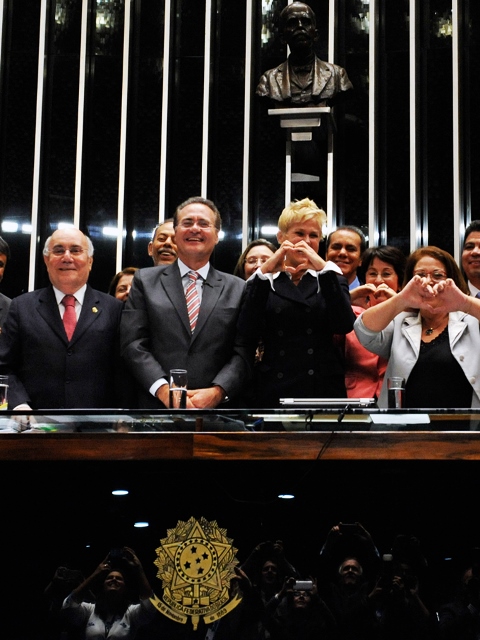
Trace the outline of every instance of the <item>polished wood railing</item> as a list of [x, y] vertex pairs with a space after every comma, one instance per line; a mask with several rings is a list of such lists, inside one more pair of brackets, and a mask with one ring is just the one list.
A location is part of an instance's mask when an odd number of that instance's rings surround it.
[[[212, 412], [188, 413], [188, 425], [179, 417], [163, 411], [146, 415], [120, 412], [111, 415], [101, 411], [87, 416], [84, 412], [49, 415], [48, 422], [36, 415], [37, 426], [17, 433], [5, 427], [7, 416], [2, 417], [3, 431], [0, 424], [0, 460], [23, 461], [61, 461], [199, 460], [381, 460], [480, 460], [480, 431], [475, 430], [480, 422], [480, 412], [427, 412], [428, 423], [391, 425], [372, 424], [370, 420], [374, 412], [357, 410], [338, 421], [338, 412], [300, 412], [293, 414], [274, 412], [260, 414], [253, 412], [234, 413], [233, 418], [247, 425], [245, 430], [222, 430], [222, 426], [212, 422]], [[378, 412], [381, 420], [388, 422], [390, 414]], [[254, 431], [251, 425], [260, 423], [262, 430]], [[225, 411], [214, 414], [233, 417], [231, 413]], [[420, 412], [412, 412], [411, 417], [421, 416]]]

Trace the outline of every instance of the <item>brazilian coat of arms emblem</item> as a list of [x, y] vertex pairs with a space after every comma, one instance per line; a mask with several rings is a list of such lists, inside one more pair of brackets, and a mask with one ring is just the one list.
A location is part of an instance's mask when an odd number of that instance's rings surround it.
[[230, 581], [235, 575], [234, 567], [239, 563], [235, 556], [237, 550], [232, 545], [233, 540], [227, 537], [225, 529], [220, 529], [215, 521], [209, 522], [203, 517], [198, 521], [192, 517], [186, 522], [179, 521], [175, 529], [167, 529], [167, 537], [160, 540], [161, 546], [156, 549], [157, 558], [154, 562], [158, 570], [157, 577], [162, 580], [163, 592], [162, 600], [154, 595], [151, 600], [155, 607], [164, 615], [177, 622], [185, 624], [191, 616], [193, 628], [197, 628], [200, 618], [207, 624], [214, 622], [235, 608], [241, 602], [241, 597], [237, 594], [231, 597], [230, 590]]

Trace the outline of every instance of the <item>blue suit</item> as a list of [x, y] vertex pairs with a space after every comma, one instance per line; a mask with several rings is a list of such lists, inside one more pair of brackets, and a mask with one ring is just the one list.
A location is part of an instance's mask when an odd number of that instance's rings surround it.
[[92, 289], [87, 285], [82, 309], [72, 339], [68, 341], [52, 286], [21, 295], [13, 299], [0, 336], [0, 373], [9, 375], [9, 391], [8, 399], [10, 408], [27, 402], [33, 409], [56, 408], [106, 408], [119, 406], [115, 396], [114, 372], [118, 363], [118, 331], [123, 304], [112, 296]]

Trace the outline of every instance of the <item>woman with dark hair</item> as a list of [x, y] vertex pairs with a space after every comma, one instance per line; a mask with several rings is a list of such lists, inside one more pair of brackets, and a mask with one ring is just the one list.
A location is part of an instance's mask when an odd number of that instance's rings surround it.
[[129, 294], [134, 274], [138, 269], [135, 267], [126, 267], [115, 275], [112, 280], [109, 287], [108, 293], [124, 302], [125, 302]]
[[[400, 250], [391, 246], [384, 245], [367, 249], [363, 254], [362, 265], [366, 283], [350, 291], [353, 311], [357, 317], [367, 308], [371, 307], [395, 295], [400, 290], [404, 277], [406, 258]], [[361, 345], [353, 330], [345, 338], [345, 382], [348, 397], [367, 398], [378, 398], [382, 385], [387, 363], [386, 359], [370, 352]]]
[[242, 253], [235, 267], [233, 274], [241, 278], [246, 280], [255, 272], [257, 268], [263, 264], [276, 252], [277, 248], [274, 244], [263, 238], [259, 238], [250, 242]]
[[362, 257], [362, 272], [364, 276], [364, 284], [350, 291], [351, 303], [357, 306], [368, 308], [392, 296], [399, 291], [403, 283], [406, 264], [406, 256], [396, 247], [384, 245], [367, 248]]
[[[389, 359], [385, 377], [397, 376], [406, 379], [405, 407], [456, 408], [480, 407], [480, 333], [479, 329], [480, 311], [480, 300], [469, 295], [468, 288], [458, 266], [451, 255], [439, 248], [430, 246], [418, 249], [407, 258], [403, 288], [398, 294], [364, 311], [355, 324], [355, 332], [362, 345], [374, 353]], [[383, 384], [378, 406], [387, 407], [387, 389]]]
[[288, 578], [279, 592], [267, 603], [265, 611], [265, 625], [270, 634], [271, 640], [333, 640], [337, 638], [335, 618], [318, 593], [316, 580], [300, 581], [304, 584], [300, 587], [295, 578]]
[[[149, 600], [153, 593], [140, 562], [132, 549], [125, 547], [118, 550], [113, 550], [88, 578], [83, 581], [65, 600], [63, 604], [66, 619], [75, 627], [83, 630], [85, 640], [116, 639], [131, 640], [135, 637], [140, 626], [147, 624], [154, 617], [156, 609]], [[96, 594], [96, 603], [84, 601], [91, 591]], [[128, 589], [130, 581], [132, 592]]]

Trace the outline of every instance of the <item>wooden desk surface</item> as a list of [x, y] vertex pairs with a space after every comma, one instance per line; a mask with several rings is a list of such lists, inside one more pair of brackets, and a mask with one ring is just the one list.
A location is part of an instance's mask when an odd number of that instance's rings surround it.
[[376, 432], [294, 432], [168, 433], [29, 433], [0, 435], [0, 460], [19, 461], [126, 461], [176, 460], [313, 460], [317, 459], [332, 460], [480, 460], [480, 432], [435, 432], [427, 431], [405, 432]]

